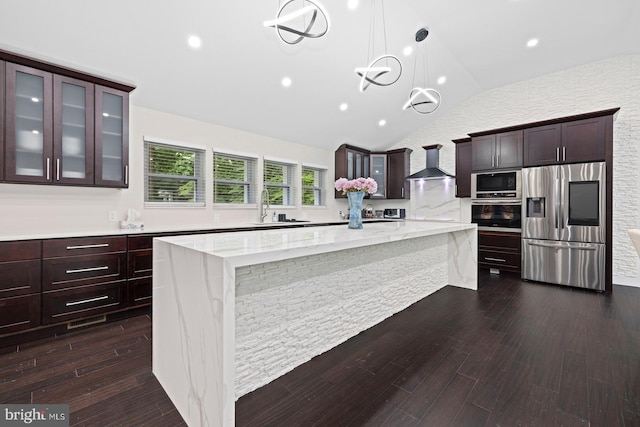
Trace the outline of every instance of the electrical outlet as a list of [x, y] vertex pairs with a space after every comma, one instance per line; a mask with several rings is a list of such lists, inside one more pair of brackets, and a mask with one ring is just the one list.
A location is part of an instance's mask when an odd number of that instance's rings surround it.
[[109, 211], [108, 216], [110, 222], [114, 222], [117, 221], [117, 211]]
[[214, 214], [214, 222], [216, 222], [216, 223], [220, 221], [220, 214]]

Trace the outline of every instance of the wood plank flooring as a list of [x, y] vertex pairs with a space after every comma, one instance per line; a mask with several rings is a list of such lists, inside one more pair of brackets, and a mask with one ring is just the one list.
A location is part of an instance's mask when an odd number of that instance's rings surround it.
[[[478, 293], [449, 286], [267, 385], [239, 399], [236, 405], [236, 426], [422, 426], [640, 426], [640, 288], [615, 286], [611, 295], [535, 283], [521, 282], [517, 276], [506, 273], [498, 277], [481, 272]], [[71, 425], [122, 426], [181, 426], [186, 425], [151, 372], [151, 319], [145, 315], [0, 350], [0, 403], [69, 403], [71, 411]]]

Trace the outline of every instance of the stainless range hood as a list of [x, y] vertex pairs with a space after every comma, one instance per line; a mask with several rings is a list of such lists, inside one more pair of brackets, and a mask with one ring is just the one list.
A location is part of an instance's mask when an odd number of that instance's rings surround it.
[[426, 151], [426, 168], [415, 173], [407, 177], [406, 179], [441, 179], [455, 177], [439, 168], [439, 151], [442, 147], [441, 143], [428, 146], [422, 146]]

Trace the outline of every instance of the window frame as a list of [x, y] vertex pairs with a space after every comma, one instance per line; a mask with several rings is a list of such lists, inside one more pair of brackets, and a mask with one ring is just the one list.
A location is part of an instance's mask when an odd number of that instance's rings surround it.
[[[326, 181], [328, 174], [328, 168], [324, 166], [315, 165], [303, 163], [301, 167], [301, 174], [300, 178], [301, 188], [301, 206], [304, 208], [319, 208], [326, 207], [326, 200], [327, 196], [326, 187]], [[319, 173], [319, 186], [305, 186], [303, 180], [305, 170], [310, 170]], [[311, 190], [318, 193], [319, 203], [311, 205], [304, 203], [304, 191]], [[313, 200], [316, 200], [315, 195]]]
[[[144, 188], [144, 207], [156, 207], [201, 208], [206, 207], [206, 147], [201, 146], [180, 141], [173, 141], [155, 137], [143, 136]], [[149, 168], [150, 164], [149, 151], [150, 146], [179, 151], [192, 152], [195, 154], [193, 167], [194, 171], [194, 176], [150, 173]], [[194, 197], [196, 201], [149, 201], [149, 192], [150, 177], [155, 177], [165, 179], [180, 181], [193, 181], [195, 185]]]
[[[268, 157], [264, 156], [263, 159], [263, 175], [262, 179], [263, 189], [269, 190], [271, 188], [283, 188], [283, 204], [275, 204], [270, 201], [271, 206], [283, 208], [295, 208], [297, 205], [297, 198], [298, 190], [296, 175], [298, 163], [293, 161]], [[284, 182], [283, 183], [267, 182], [265, 176], [268, 165], [272, 165], [286, 168], [287, 179], [283, 179], [283, 181], [289, 180], [288, 184]], [[288, 203], [284, 204], [285, 198], [285, 194], [287, 195], [286, 199]]]
[[[253, 208], [257, 206], [257, 197], [258, 199], [257, 188], [258, 184], [257, 179], [257, 163], [258, 157], [254, 155], [226, 150], [221, 150], [213, 148], [213, 155], [211, 164], [212, 168], [212, 178], [213, 182], [212, 189], [212, 195], [213, 205], [217, 207], [238, 208], [249, 207]], [[235, 180], [216, 179], [216, 157], [227, 158], [233, 160], [241, 160], [245, 162], [245, 171], [244, 169], [245, 180], [241, 181]], [[216, 187], [218, 184], [233, 185], [238, 185], [245, 186], [244, 199], [244, 203], [216, 201]]]

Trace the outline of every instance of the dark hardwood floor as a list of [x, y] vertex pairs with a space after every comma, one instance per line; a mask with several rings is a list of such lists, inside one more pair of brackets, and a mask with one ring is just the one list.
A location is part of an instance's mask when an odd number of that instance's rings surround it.
[[[609, 295], [575, 289], [520, 281], [516, 275], [491, 276], [482, 271], [478, 293], [449, 286], [269, 384], [239, 399], [236, 405], [237, 426], [504, 426], [640, 426], [640, 288], [616, 286]], [[145, 315], [79, 331], [5, 350], [0, 356], [0, 403], [69, 403], [71, 410], [71, 425], [174, 426], [185, 424], [151, 373], [151, 320]]]

